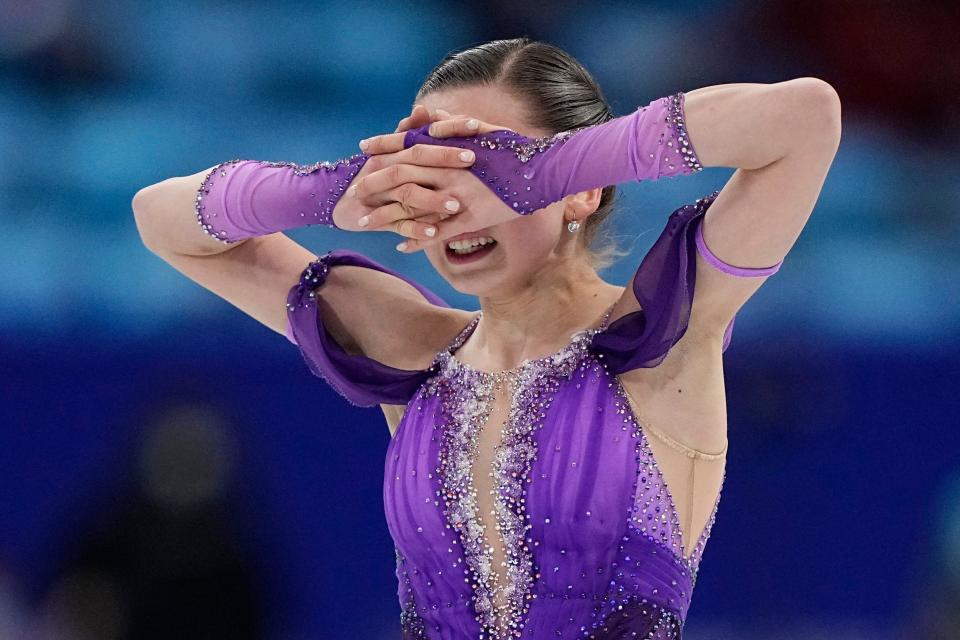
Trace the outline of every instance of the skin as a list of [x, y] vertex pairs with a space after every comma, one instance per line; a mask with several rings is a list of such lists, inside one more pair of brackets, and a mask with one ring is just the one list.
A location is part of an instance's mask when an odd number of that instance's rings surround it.
[[[402, 151], [402, 131], [431, 121], [442, 129], [433, 135], [468, 135], [466, 121], [479, 119], [480, 131], [506, 127], [530, 137], [547, 134], [528, 120], [524, 106], [497, 88], [487, 86], [432, 93], [398, 124], [398, 131], [368, 139], [370, 159], [355, 178], [356, 192], [340, 200], [333, 216], [342, 230], [391, 230], [407, 239], [409, 251], [424, 250], [429, 261], [454, 288], [478, 297], [485, 315], [472, 336], [456, 353], [458, 360], [487, 371], [513, 368], [524, 359], [554, 353], [569, 342], [571, 332], [597, 324], [604, 310], [616, 300], [613, 319], [637, 307], [631, 290], [604, 282], [589, 265], [578, 235], [565, 231], [566, 219], [584, 220], [597, 209], [600, 190], [571, 195], [529, 216], [517, 216], [465, 168], [456, 148], [421, 144]], [[686, 93], [686, 125], [703, 167], [737, 167], [700, 223], [707, 246], [725, 262], [744, 267], [768, 266], [782, 259], [796, 242], [814, 207], [840, 141], [840, 101], [832, 87], [821, 79], [805, 77], [772, 84], [740, 83], [704, 87]], [[287, 323], [285, 296], [315, 253], [280, 232], [225, 245], [198, 231], [194, 210], [196, 194], [209, 168], [191, 175], [170, 178], [139, 190], [131, 203], [143, 244], [178, 271], [283, 336]], [[696, 253], [696, 291], [687, 330], [657, 367], [635, 369], [618, 376], [643, 427], [664, 433], [686, 447], [707, 453], [720, 452], [728, 440], [721, 346], [724, 328], [767, 278], [736, 278], [715, 269]], [[473, 312], [433, 305], [406, 281], [372, 269], [348, 266], [332, 269], [317, 299], [326, 329], [348, 354], [362, 354], [394, 368], [423, 370], [473, 317]], [[692, 510], [686, 492], [673, 493], [684, 523], [684, 541], [689, 542], [703, 528], [706, 512], [719, 487], [719, 462], [709, 474], [697, 467], [697, 507]], [[498, 246], [486, 259], [466, 265], [450, 265], [443, 250], [446, 238], [475, 232], [497, 238]], [[678, 488], [684, 469], [668, 464], [672, 450], [653, 437], [649, 442], [671, 487]], [[382, 405], [392, 436], [405, 406]], [[447, 212], [442, 204], [452, 197], [461, 205], [456, 213]]]
[[[605, 310], [621, 296], [624, 288], [606, 283], [590, 265], [580, 232], [571, 234], [566, 227], [568, 220], [584, 220], [599, 207], [600, 188], [566, 197], [528, 216], [519, 216], [495, 196], [479, 203], [472, 199], [479, 220], [470, 224], [460, 219], [458, 225], [439, 223], [439, 235], [433, 240], [407, 240], [406, 252], [422, 249], [437, 272], [458, 291], [478, 297], [484, 317], [466, 345], [458, 352], [479, 368], [492, 371], [512, 368], [520, 361], [556, 351], [566, 343], [571, 332], [596, 324]], [[431, 135], [442, 137], [467, 135], [506, 128], [530, 137], [546, 136], [552, 132], [529, 124], [524, 105], [507, 92], [495, 87], [479, 86], [431, 93], [418, 102], [432, 122]], [[447, 258], [446, 239], [464, 234], [463, 228], [469, 236], [490, 236], [498, 242], [491, 253], [479, 261], [462, 265], [454, 264]], [[424, 114], [416, 111], [398, 127], [399, 133], [367, 139], [365, 152], [373, 154], [402, 150], [403, 131], [424, 123]], [[479, 120], [480, 127], [473, 131], [466, 126], [469, 119]], [[366, 187], [361, 179], [354, 184], [361, 194]]]
[[[556, 352], [568, 343], [571, 332], [598, 324], [605, 310], [614, 304], [614, 319], [634, 303], [632, 292], [604, 281], [589, 263], [581, 233], [569, 233], [566, 228], [568, 220], [584, 220], [598, 209], [601, 189], [571, 195], [527, 216], [518, 216], [498, 199], [467, 200], [479, 212], [477, 221], [437, 222], [438, 232], [431, 240], [407, 240], [398, 247], [406, 252], [423, 250], [433, 267], [454, 289], [478, 297], [484, 315], [468, 341], [456, 351], [457, 360], [490, 372], [513, 368], [520, 361]], [[641, 424], [710, 454], [726, 447], [726, 415], [721, 356], [721, 338], [714, 325], [694, 323], [657, 368], [636, 369], [618, 377]], [[523, 104], [496, 87], [482, 86], [438, 92], [425, 96], [395, 134], [378, 136], [360, 142], [365, 153], [395, 153], [403, 148], [403, 131], [432, 121], [430, 132], [434, 137], [460, 136], [506, 128], [534, 138], [552, 133], [529, 124]], [[675, 498], [688, 557], [694, 535], [700, 535], [720, 485], [724, 459], [702, 463], [695, 489], [699, 500], [692, 502], [686, 490]], [[481, 436], [474, 477], [481, 496], [491, 490], [486, 473], [510, 406], [505, 396], [499, 395]], [[447, 258], [446, 238], [463, 236], [462, 228], [468, 236], [491, 236], [498, 242], [493, 252], [476, 262], [459, 266]], [[680, 487], [690, 461], [659, 439], [647, 439], [671, 487]], [[389, 422], [398, 423], [404, 408], [384, 408]], [[353, 184], [361, 195], [366, 188], [362, 179]], [[479, 121], [475, 130], [466, 126], [471, 119]], [[390, 218], [373, 221], [375, 226]]]
[[[805, 77], [772, 84], [738, 83], [710, 86], [686, 92], [685, 121], [703, 167], [737, 167], [702, 220], [703, 237], [713, 252], [727, 263], [745, 267], [767, 267], [782, 259], [797, 240], [812, 211], [840, 141], [840, 103], [835, 89], [818, 78]], [[561, 229], [565, 214], [581, 220], [595, 211], [597, 195], [575, 194], [528, 217], [491, 225], [487, 231], [503, 243], [502, 258], [451, 268], [436, 245], [449, 235], [441, 221], [437, 240], [407, 242], [416, 248], [424, 247], [432, 264], [455, 288], [478, 296], [485, 315], [472, 336], [457, 353], [460, 358], [488, 371], [510, 368], [522, 360], [556, 352], [574, 330], [593, 325], [610, 299], [618, 300], [613, 319], [637, 307], [631, 291], [605, 283], [586, 266], [586, 260]], [[731, 319], [768, 278], [738, 278], [714, 269], [696, 252], [696, 288], [687, 331], [657, 367], [635, 369], [619, 376], [627, 391], [643, 406], [643, 416], [679, 442], [704, 452], [718, 452], [726, 445], [726, 417], [721, 350], [723, 334]], [[547, 134], [529, 123], [523, 105], [495, 86], [482, 86], [432, 93], [397, 129], [421, 124], [425, 115], [436, 119], [438, 108], [452, 114], [460, 113], [532, 136]], [[367, 139], [372, 152], [396, 150], [396, 133]], [[460, 129], [454, 135], [470, 135], [460, 124], [466, 117], [440, 117], [439, 125]], [[526, 224], [533, 233], [523, 238], [515, 230]]]

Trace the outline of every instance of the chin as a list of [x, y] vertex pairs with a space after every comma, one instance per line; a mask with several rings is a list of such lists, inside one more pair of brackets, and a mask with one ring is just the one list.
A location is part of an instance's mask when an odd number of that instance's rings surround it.
[[444, 272], [440, 272], [442, 277], [446, 280], [451, 287], [461, 294], [478, 297], [487, 295], [492, 291], [496, 291], [496, 286], [486, 280], [487, 279], [477, 274], [470, 275], [466, 274], [451, 274]]
[[492, 274], [485, 270], [481, 270], [470, 272], [458, 270], [455, 266], [452, 270], [449, 265], [441, 264], [438, 268], [437, 263], [433, 263], [438, 273], [453, 289], [462, 294], [480, 297], [497, 290], [499, 285], [499, 278], [495, 280]]

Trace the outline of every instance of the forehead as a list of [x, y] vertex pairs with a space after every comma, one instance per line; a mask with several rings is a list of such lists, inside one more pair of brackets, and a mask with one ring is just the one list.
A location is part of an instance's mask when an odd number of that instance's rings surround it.
[[438, 91], [428, 94], [416, 103], [431, 109], [441, 108], [452, 114], [468, 115], [491, 124], [504, 126], [517, 132], [532, 137], [546, 135], [550, 132], [528, 124], [528, 111], [525, 105], [508, 92], [494, 86], [470, 86]]

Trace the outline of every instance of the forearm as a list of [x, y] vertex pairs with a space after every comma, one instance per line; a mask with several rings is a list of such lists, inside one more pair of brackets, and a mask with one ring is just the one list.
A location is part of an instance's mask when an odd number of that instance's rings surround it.
[[795, 149], [808, 145], [831, 143], [839, 127], [839, 99], [830, 84], [816, 78], [804, 77], [773, 84], [739, 83], [708, 86], [685, 93], [685, 120], [688, 134], [702, 167], [718, 166], [748, 169], [758, 169], [779, 160]]
[[427, 125], [407, 131], [404, 140], [405, 149], [421, 143], [449, 145], [476, 151], [478, 160], [468, 169], [489, 185], [495, 180], [506, 188], [495, 188], [499, 198], [519, 214], [528, 215], [569, 195], [617, 184], [690, 175], [708, 166], [763, 167], [779, 159], [795, 146], [832, 139], [837, 119], [827, 107], [839, 102], [829, 84], [814, 78], [802, 78], [772, 85], [743, 83], [713, 86], [686, 93], [680, 91], [654, 99], [630, 113], [605, 122], [533, 139], [511, 130], [497, 129], [481, 134], [433, 138]]
[[333, 210], [349, 183], [369, 157], [358, 154], [334, 163], [319, 162], [312, 165], [239, 159], [227, 161], [192, 176], [167, 180], [140, 191], [134, 198], [133, 207], [145, 244], [187, 254], [204, 254], [219, 253], [246, 239], [304, 226], [319, 225], [334, 227]]

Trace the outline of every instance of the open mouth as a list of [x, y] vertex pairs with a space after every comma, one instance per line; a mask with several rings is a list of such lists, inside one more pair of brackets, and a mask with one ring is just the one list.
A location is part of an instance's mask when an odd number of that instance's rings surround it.
[[445, 252], [448, 259], [451, 263], [460, 264], [479, 260], [493, 252], [498, 243], [491, 237], [476, 237], [467, 240], [449, 241], [445, 246]]

